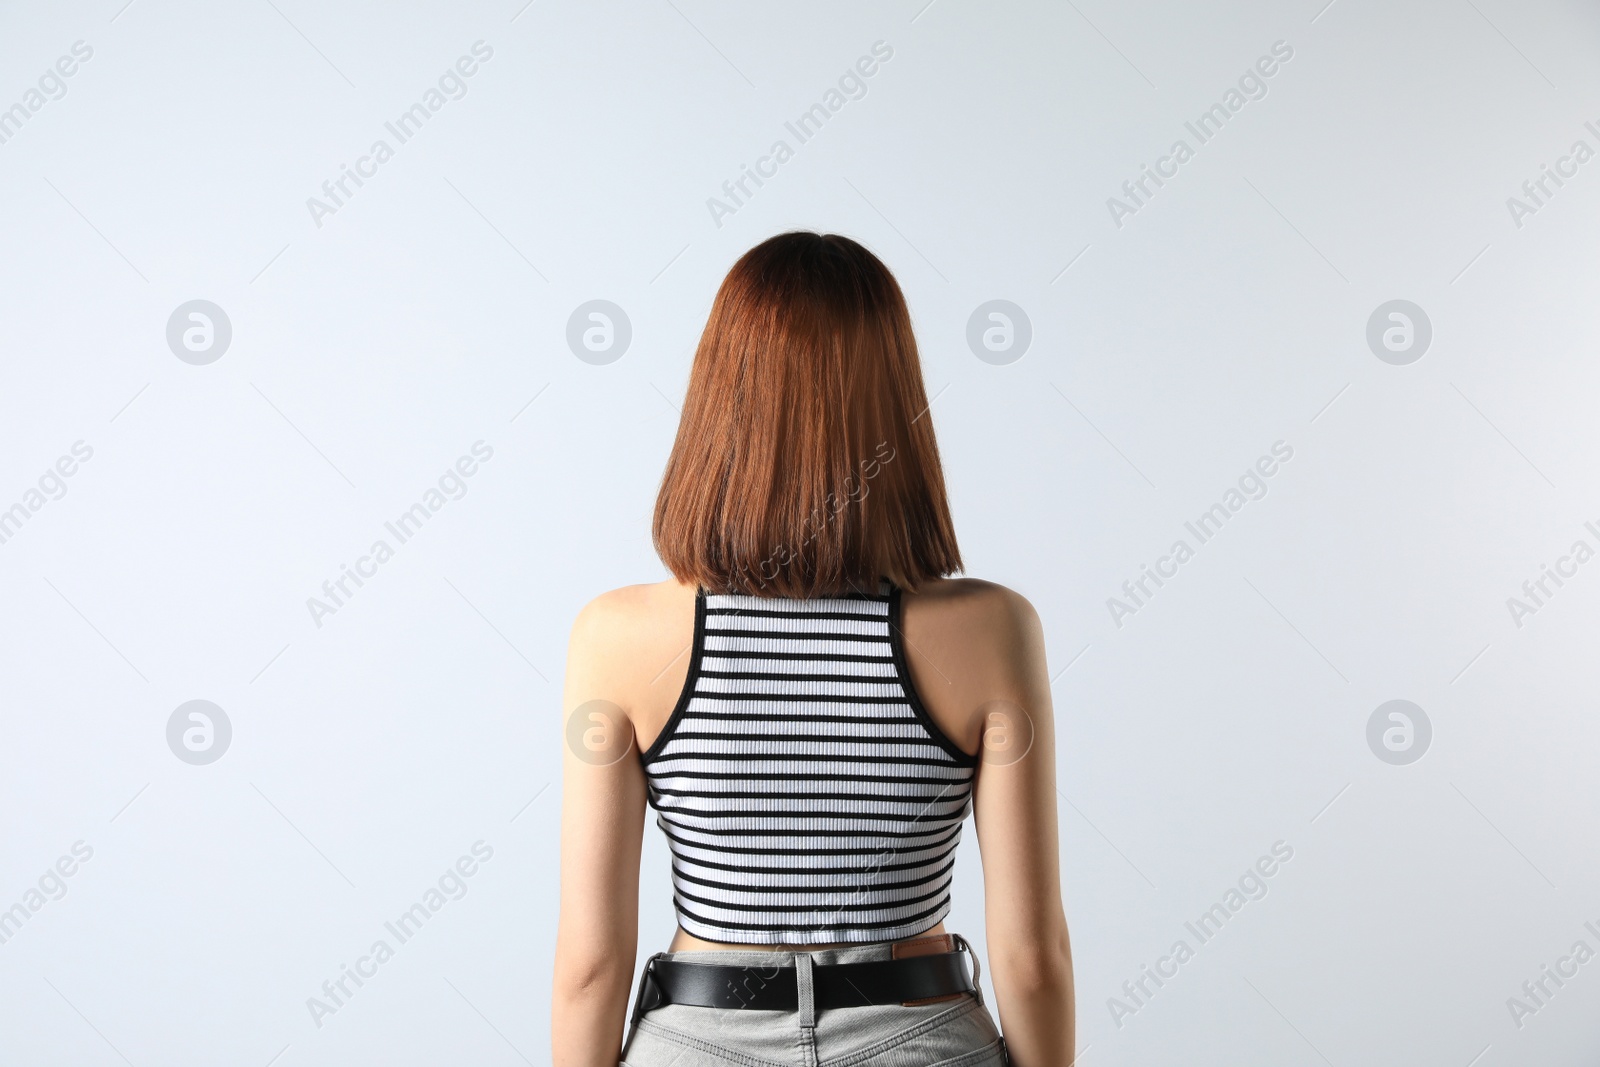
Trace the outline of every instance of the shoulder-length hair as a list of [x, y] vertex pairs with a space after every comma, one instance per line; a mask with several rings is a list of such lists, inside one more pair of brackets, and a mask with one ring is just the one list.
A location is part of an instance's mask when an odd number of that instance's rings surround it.
[[793, 231], [770, 238], [745, 253], [729, 271], [717, 294], [695, 355], [681, 419], [654, 510], [653, 541], [660, 558], [677, 578], [715, 592], [739, 592], [761, 596], [807, 597], [852, 591], [875, 592], [880, 577], [913, 591], [926, 579], [960, 571], [961, 565], [909, 313], [899, 285], [882, 262], [859, 243], [843, 236]]

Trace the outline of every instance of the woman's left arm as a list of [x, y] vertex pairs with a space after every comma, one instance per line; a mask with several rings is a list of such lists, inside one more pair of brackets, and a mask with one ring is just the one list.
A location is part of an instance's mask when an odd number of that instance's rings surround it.
[[[551, 1036], [554, 1067], [618, 1067], [637, 947], [639, 867], [646, 803], [645, 781], [626, 708], [627, 700], [615, 687], [626, 672], [619, 660], [620, 635], [616, 616], [603, 597], [586, 606], [574, 624], [569, 647], [562, 711], [563, 771], [560, 858], [560, 904], [552, 995]], [[570, 724], [575, 712], [582, 725]]]

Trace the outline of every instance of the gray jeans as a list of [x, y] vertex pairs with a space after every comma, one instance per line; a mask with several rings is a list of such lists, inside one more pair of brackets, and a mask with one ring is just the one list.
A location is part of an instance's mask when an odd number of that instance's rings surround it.
[[917, 1006], [883, 1005], [808, 1011], [809, 967], [816, 965], [891, 959], [891, 945], [879, 943], [845, 948], [810, 951], [768, 950], [700, 950], [657, 954], [656, 959], [749, 967], [749, 982], [757, 984], [776, 967], [794, 966], [801, 972], [802, 1001], [799, 1012], [717, 1008], [669, 1004], [645, 1012], [634, 1024], [624, 1046], [622, 1067], [950, 1067], [1003, 1067], [1007, 1062], [999, 1031], [979, 994]]

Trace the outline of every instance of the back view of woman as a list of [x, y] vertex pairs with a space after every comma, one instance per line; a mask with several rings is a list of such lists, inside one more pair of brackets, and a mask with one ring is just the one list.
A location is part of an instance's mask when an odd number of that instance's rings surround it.
[[[1071, 958], [1059, 887], [1050, 693], [1039, 620], [1025, 598], [993, 583], [947, 577], [961, 568], [909, 315], [898, 285], [878, 258], [846, 237], [789, 232], [760, 244], [738, 260], [719, 290], [695, 358], [680, 425], [655, 510], [654, 542], [673, 579], [608, 592], [585, 606], [573, 628], [566, 674], [560, 913], [551, 1036], [556, 1067], [708, 1067], [718, 1064], [877, 1067], [1064, 1067], [1075, 1059]], [[648, 805], [671, 851], [677, 931], [666, 951], [651, 955], [629, 1009], [637, 942], [639, 859]], [[946, 930], [956, 852], [970, 811], [982, 854], [988, 958], [1001, 1028], [982, 1001], [976, 957], [960, 934]]]

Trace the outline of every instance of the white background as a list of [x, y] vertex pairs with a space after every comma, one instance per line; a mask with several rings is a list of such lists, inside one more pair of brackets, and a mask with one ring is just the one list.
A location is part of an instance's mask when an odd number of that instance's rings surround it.
[[[742, 250], [790, 227], [849, 233], [882, 255], [908, 292], [968, 571], [1023, 591], [1046, 623], [1058, 729], [1063, 870], [1086, 1064], [1580, 1065], [1600, 1057], [1600, 960], [1591, 961], [1519, 1026], [1506, 1002], [1600, 925], [1595, 644], [1600, 562], [1590, 561], [1518, 626], [1506, 603], [1600, 520], [1595, 302], [1600, 160], [1591, 160], [1518, 226], [1506, 202], [1600, 123], [1600, 17], [1590, 4], [1488, 0], [986, 5], [953, 0], [858, 4], [418, 4], [109, 0], [8, 6], [0, 20], [0, 109], [18, 102], [77, 40], [94, 53], [0, 148], [0, 509], [17, 504], [78, 440], [94, 454], [0, 546], [0, 909], [16, 905], [78, 840], [94, 854], [0, 948], [0, 1060], [7, 1064], [510, 1064], [547, 1062], [564, 642], [578, 607], [605, 588], [662, 578], [647, 526], [694, 346], [717, 283]], [[1279, 440], [1294, 456], [1137, 614], [1117, 625], [1106, 605]], [[494, 858], [320, 1028], [306, 1005], [480, 839]], [[1294, 858], [1137, 1012], [1114, 1018], [1123, 990], [1280, 839]], [[567, 316], [591, 298], [625, 308], [634, 340], [616, 363], [591, 366], [566, 347]], [[1023, 307], [1034, 341], [1016, 363], [986, 364], [966, 346], [967, 317], [991, 298]], [[1393, 767], [1368, 748], [1367, 719], [1391, 698], [1419, 704], [1434, 728], [1423, 759]], [[222, 706], [234, 732], [222, 759], [193, 767], [167, 747], [168, 717], [193, 698]], [[1434, 336], [1421, 360], [1392, 366], [1367, 347], [1367, 318], [1392, 298], [1424, 308]], [[166, 345], [167, 317], [193, 298], [224, 308], [234, 337], [215, 363], [185, 364]], [[480, 439], [494, 455], [406, 545], [384, 530]], [[806, 145], [783, 129], [880, 40], [893, 55]], [[407, 144], [384, 130], [480, 39], [494, 54]], [[1184, 130], [1279, 40], [1294, 54], [1206, 145]], [[672, 928], [665, 852], [649, 827], [640, 953], [665, 947]], [[1181, 137], [1196, 155], [1119, 227], [1106, 202]], [[795, 157], [719, 226], [706, 202], [782, 137]], [[382, 137], [396, 154], [319, 227], [306, 202]], [[306, 602], [382, 537], [396, 555], [318, 626]], [[949, 926], [983, 943], [978, 853], [968, 839]]]

